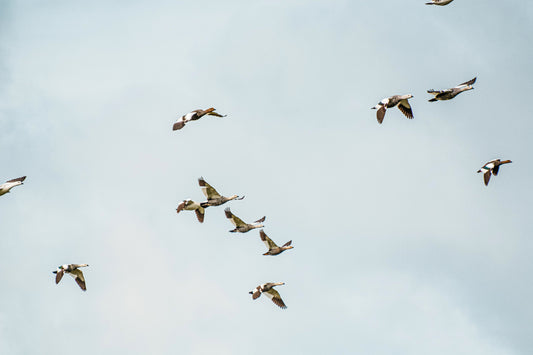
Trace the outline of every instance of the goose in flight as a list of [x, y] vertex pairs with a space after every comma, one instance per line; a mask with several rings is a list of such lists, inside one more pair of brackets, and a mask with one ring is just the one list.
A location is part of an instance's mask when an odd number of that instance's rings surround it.
[[56, 285], [60, 282], [64, 274], [66, 273], [73, 277], [82, 290], [86, 292], [86, 285], [84, 277], [82, 272], [79, 268], [88, 266], [88, 264], [65, 264], [58, 267], [56, 271], [52, 272], [56, 274]]
[[204, 209], [200, 204], [190, 199], [186, 199], [181, 202], [178, 206], [176, 210], [178, 214], [183, 210], [195, 211], [197, 218], [200, 223], [203, 223], [204, 219], [205, 210]]
[[229, 197], [225, 197], [221, 195], [209, 184], [205, 181], [203, 177], [198, 178], [199, 185], [204, 195], [206, 196], [207, 200], [206, 202], [200, 202], [201, 207], [219, 206], [229, 201], [234, 200], [241, 200], [245, 197], [240, 197], [237, 195], [233, 195]]
[[225, 210], [225, 214], [228, 219], [234, 224], [236, 228], [232, 230], [229, 231], [232, 232], [238, 232], [245, 233], [251, 230], [257, 228], [261, 228], [265, 226], [261, 223], [265, 221], [266, 217], [267, 216], [264, 216], [260, 219], [250, 224], [245, 223], [231, 212], [229, 207], [228, 206]]
[[443, 6], [448, 4], [452, 2], [454, 0], [430, 0], [432, 1], [425, 4], [428, 5], [436, 5]]
[[273, 287], [280, 285], [284, 285], [284, 282], [275, 282], [273, 283], [267, 283], [257, 286], [256, 288], [249, 292], [254, 300], [260, 297], [262, 293], [270, 299], [278, 306], [283, 309], [287, 308], [279, 294]]
[[292, 249], [293, 247], [291, 246], [292, 240], [286, 243], [281, 247], [279, 247], [267, 236], [265, 232], [261, 229], [260, 232], [260, 236], [261, 240], [265, 243], [269, 250], [265, 253], [262, 255], [277, 255], [281, 253], [286, 250]]
[[487, 187], [491, 176], [491, 174], [497, 176], [499, 169], [500, 166], [504, 164], [511, 163], [513, 162], [510, 160], [500, 161], [500, 159], [496, 159], [488, 162], [479, 170], [478, 169], [477, 173], [483, 173], [484, 181], [484, 182]]
[[449, 89], [441, 90], [428, 90], [427, 92], [435, 96], [431, 99], [427, 101], [434, 102], [440, 100], [448, 100], [452, 99], [459, 94], [465, 91], [474, 89], [472, 85], [476, 82], [477, 77], [476, 77], [466, 82], [461, 84], [460, 84], [455, 87]]
[[190, 121], [198, 120], [199, 119], [205, 115], [210, 115], [218, 117], [224, 117], [227, 115], [222, 115], [218, 113], [215, 112], [215, 108], [209, 108], [205, 110], [198, 109], [186, 114], [186, 115], [182, 116], [175, 124], [174, 122], [173, 129], [174, 131], [183, 128], [186, 123]]
[[26, 175], [22, 177], [18, 178], [7, 181], [5, 183], [1, 184], [0, 185], [0, 196], [10, 192], [11, 189], [16, 186], [21, 185], [24, 183], [22, 182], [26, 179]]
[[407, 118], [412, 119], [413, 115], [411, 107], [408, 100], [414, 96], [409, 94], [407, 95], [395, 95], [388, 98], [385, 98], [379, 102], [376, 106], [372, 107], [372, 109], [377, 109], [377, 119], [380, 124], [382, 123], [386, 112], [386, 109], [398, 106], [399, 109]]

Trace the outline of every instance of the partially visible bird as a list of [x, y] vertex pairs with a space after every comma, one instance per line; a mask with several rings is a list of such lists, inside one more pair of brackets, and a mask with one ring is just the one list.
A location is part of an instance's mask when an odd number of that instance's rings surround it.
[[186, 199], [181, 202], [178, 206], [176, 210], [178, 214], [183, 210], [195, 211], [197, 218], [200, 223], [203, 223], [204, 219], [205, 211], [203, 207], [198, 203], [190, 199]]
[[183, 128], [186, 123], [190, 121], [197, 120], [204, 116], [205, 115], [210, 115], [218, 117], [224, 117], [227, 115], [222, 115], [218, 113], [215, 112], [215, 108], [209, 108], [205, 110], [198, 109], [190, 112], [183, 116], [175, 123], [174, 122], [173, 129], [174, 131]]
[[284, 285], [284, 282], [276, 282], [272, 283], [266, 283], [258, 286], [253, 290], [249, 292], [254, 300], [260, 297], [262, 293], [270, 299], [278, 306], [283, 309], [287, 308], [280, 296], [280, 295], [273, 287], [280, 285]]
[[430, 0], [433, 2], [429, 2], [425, 4], [428, 5], [436, 5], [443, 6], [448, 4], [452, 2], [454, 0]]
[[229, 197], [225, 197], [221, 195], [209, 184], [205, 181], [203, 177], [199, 177], [198, 181], [202, 191], [206, 197], [208, 201], [200, 203], [201, 207], [219, 206], [229, 201], [234, 200], [241, 200], [245, 197], [240, 197], [237, 195], [233, 195]]
[[292, 240], [286, 243], [281, 247], [277, 246], [266, 234], [263, 230], [260, 230], [260, 236], [261, 240], [265, 243], [269, 250], [265, 253], [262, 255], [277, 255], [281, 253], [286, 250], [292, 249], [293, 247], [291, 246]]
[[370, 109], [377, 109], [377, 119], [380, 124], [382, 123], [386, 112], [386, 109], [398, 106], [398, 108], [407, 118], [412, 119], [413, 115], [411, 107], [408, 100], [414, 96], [409, 94], [407, 95], [395, 95], [388, 98], [384, 98], [375, 106]]
[[86, 292], [86, 285], [84, 277], [82, 271], [78, 268], [90, 266], [87, 264], [65, 264], [59, 266], [56, 271], [52, 272], [56, 274], [56, 285], [60, 282], [64, 274], [66, 273], [73, 277], [82, 290]]
[[484, 182], [487, 187], [492, 173], [495, 176], [497, 176], [499, 169], [500, 166], [504, 164], [511, 163], [513, 162], [510, 160], [501, 161], [500, 159], [496, 159], [488, 162], [480, 169], [476, 172], [479, 173], [483, 173], [484, 181]]
[[475, 83], [477, 78], [476, 77], [466, 82], [461, 84], [460, 84], [455, 87], [449, 89], [441, 90], [428, 90], [427, 92], [434, 95], [434, 98], [427, 101], [434, 102], [440, 100], [448, 100], [452, 99], [459, 94], [465, 91], [474, 89], [472, 85]]
[[22, 182], [26, 179], [26, 175], [22, 177], [18, 178], [7, 181], [4, 183], [0, 185], [0, 196], [10, 192], [11, 189], [16, 186], [21, 185], [24, 183]]
[[228, 219], [234, 224], [236, 228], [232, 230], [229, 231], [232, 232], [238, 232], [245, 233], [253, 229], [258, 228], [264, 227], [264, 225], [260, 223], [265, 222], [266, 216], [264, 216], [260, 219], [250, 224], [244, 222], [230, 211], [230, 207], [225, 208], [225, 214]]

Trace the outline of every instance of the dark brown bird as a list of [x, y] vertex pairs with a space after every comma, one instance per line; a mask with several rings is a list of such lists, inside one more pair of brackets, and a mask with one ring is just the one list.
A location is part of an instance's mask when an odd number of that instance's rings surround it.
[[89, 264], [65, 264], [58, 267], [56, 271], [52, 272], [56, 274], [56, 285], [60, 282], [64, 274], [66, 273], [73, 277], [80, 288], [84, 291], [86, 291], [86, 285], [84, 277], [82, 271], [77, 268], [83, 267], [87, 267]]
[[496, 159], [488, 162], [479, 170], [478, 169], [477, 173], [483, 173], [484, 181], [484, 182], [487, 187], [492, 173], [496, 177], [499, 171], [499, 167], [504, 164], [511, 163], [513, 162], [510, 160], [500, 161], [500, 159]]
[[229, 231], [233, 233], [238, 232], [245, 233], [253, 229], [258, 228], [264, 227], [264, 225], [260, 223], [265, 222], [266, 216], [264, 216], [260, 219], [250, 224], [244, 222], [238, 217], [232, 214], [232, 213], [229, 207], [228, 206], [225, 210], [225, 214], [228, 219], [234, 224], [236, 228], [232, 230]]
[[224, 117], [227, 115], [222, 115], [218, 113], [215, 112], [215, 108], [209, 108], [205, 110], [198, 109], [186, 114], [186, 115], [182, 116], [175, 124], [174, 122], [173, 129], [174, 131], [183, 128], [186, 123], [190, 121], [198, 120], [199, 119], [205, 115], [210, 115], [218, 117]]
[[472, 85], [476, 82], [476, 77], [470, 80], [455, 87], [449, 89], [443, 90], [428, 90], [427, 92], [434, 95], [434, 98], [427, 101], [431, 102], [449, 100], [453, 98], [462, 92], [474, 89]]
[[178, 206], [176, 210], [178, 214], [183, 210], [194, 211], [195, 211], [197, 218], [200, 223], [203, 223], [205, 214], [205, 211], [203, 207], [198, 203], [190, 199], [186, 199], [181, 202]]
[[409, 94], [407, 95], [395, 95], [388, 98], [384, 98], [375, 106], [370, 109], [377, 109], [377, 117], [378, 123], [382, 124], [387, 108], [391, 108], [397, 106], [398, 108], [407, 118], [412, 119], [413, 117], [413, 113], [410, 105], [408, 100], [414, 96]]
[[287, 242], [282, 246], [280, 247], [275, 244], [266, 234], [263, 230], [260, 230], [260, 236], [261, 240], [265, 243], [269, 250], [265, 253], [262, 255], [277, 255], [281, 253], [286, 250], [292, 249], [294, 247], [290, 246], [293, 240]]
[[280, 296], [280, 295], [277, 291], [272, 288], [279, 285], [283, 285], [286, 283], [280, 282], [276, 282], [274, 283], [266, 283], [258, 286], [253, 290], [249, 292], [254, 300], [260, 297], [262, 293], [270, 299], [278, 306], [283, 309], [287, 308]]
[[234, 195], [227, 197], [221, 195], [209, 184], [205, 181], [203, 177], [198, 178], [199, 185], [207, 199], [207, 201], [200, 203], [201, 207], [219, 206], [229, 201], [234, 200], [241, 200], [245, 197], [239, 197], [238, 195]]

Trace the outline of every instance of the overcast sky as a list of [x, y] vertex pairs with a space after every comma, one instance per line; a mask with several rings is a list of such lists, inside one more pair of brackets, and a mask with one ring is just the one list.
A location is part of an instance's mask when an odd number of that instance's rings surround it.
[[[306, 0], [223, 1], [16, 1], [0, 0], [0, 181], [28, 175], [26, 182], [0, 198], [0, 354], [265, 354], [472, 355], [530, 355], [533, 344], [531, 190], [533, 122], [529, 110], [532, 82], [533, 4], [529, 1], [457, 0], [445, 7], [423, 5], [425, 0], [338, 1]], [[244, 200], [227, 203], [240, 218], [250, 222], [266, 215], [265, 231], [278, 245], [292, 239], [294, 249], [274, 257], [261, 256], [267, 250], [256, 231], [234, 235], [221, 207], [209, 207], [202, 225], [191, 212], [176, 213], [175, 208], [182, 199], [204, 200], [196, 179], [202, 176], [223, 195], [247, 195]], [[412, 94], [413, 121], [405, 118], [397, 108], [389, 109], [381, 126], [372, 107], [383, 98], [395, 94]], [[83, 293], [69, 276], [56, 286], [52, 271], [63, 263], [86, 263], [87, 292]], [[265, 297], [253, 301], [247, 291], [269, 280], [287, 283], [277, 288], [289, 308], [281, 310]], [[449, 101], [430, 103], [426, 90], [449, 88], [477, 76], [476, 88]], [[177, 118], [191, 110], [212, 107], [227, 118], [205, 117], [174, 133], [171, 128]], [[487, 161], [497, 158], [513, 160], [485, 187], [478, 169]]]

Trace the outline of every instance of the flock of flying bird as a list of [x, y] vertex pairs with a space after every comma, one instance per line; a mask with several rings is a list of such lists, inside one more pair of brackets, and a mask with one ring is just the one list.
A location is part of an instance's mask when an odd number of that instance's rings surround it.
[[[203, 224], [205, 214], [205, 208], [219, 206], [233, 200], [241, 200], [245, 197], [234, 196], [226, 197], [221, 195], [201, 177], [197, 180], [207, 200], [199, 203], [189, 199], [184, 200], [177, 206], [177, 213], [183, 211], [195, 211], [198, 221]], [[414, 95], [396, 95], [385, 98], [372, 108], [377, 110], [377, 123], [382, 124], [387, 109], [397, 107], [409, 120], [414, 117], [409, 101]], [[87, 264], [66, 264], [58, 266], [53, 272], [56, 276], [55, 281], [57, 285], [65, 274], [72, 276], [82, 290], [86, 292], [86, 285], [84, 276], [80, 268], [89, 266]], [[254, 300], [264, 294], [282, 309], [287, 307], [274, 287], [285, 284], [281, 282], [269, 282], [260, 285], [249, 292]], [[427, 92], [435, 96], [429, 102], [449, 100], [461, 93], [473, 89], [473, 85], [476, 81], [476, 77], [452, 88], [443, 90], [428, 90]], [[252, 223], [246, 223], [232, 213], [228, 206], [224, 211], [226, 216], [235, 227], [231, 232], [245, 233], [257, 228], [264, 227], [265, 216]], [[198, 109], [183, 115], [173, 126], [173, 131], [182, 129], [186, 123], [197, 120], [204, 116], [226, 117], [216, 112], [214, 108], [209, 108], [205, 110]], [[483, 173], [484, 184], [488, 185], [491, 175], [497, 176], [501, 165], [511, 163], [511, 160], [504, 160], [496, 159], [488, 162], [476, 172]], [[261, 228], [259, 238], [266, 244], [268, 251], [262, 255], [278, 255], [284, 251], [293, 248], [290, 241], [279, 247], [265, 233]], [[26, 176], [10, 180], [0, 185], [0, 196], [9, 193], [11, 189], [24, 183]], [[454, 0], [432, 0], [425, 5], [435, 5], [442, 6], [447, 5]]]
[[[242, 200], [244, 196], [233, 195], [228, 198], [219, 194], [216, 189], [206, 182], [203, 177], [199, 177], [198, 182], [200, 187], [207, 200], [199, 203], [189, 199], [183, 200], [178, 206], [176, 210], [178, 214], [184, 210], [191, 211], [195, 211], [198, 221], [203, 224], [205, 214], [205, 208], [213, 206], [219, 206], [233, 200]], [[252, 223], [247, 223], [232, 213], [229, 206], [224, 210], [226, 218], [236, 227], [228, 232], [234, 232], [245, 233], [255, 229], [265, 227], [262, 223], [266, 220], [266, 215]], [[282, 308], [287, 308], [279, 293], [279, 292], [272, 287], [285, 284], [282, 282], [270, 282], [258, 286], [253, 290], [249, 292], [253, 299], [257, 299], [261, 294], [265, 294], [269, 298], [277, 305]], [[262, 255], [278, 255], [287, 250], [292, 249], [292, 239], [280, 247], [267, 236], [262, 228], [260, 231], [260, 238], [266, 245], [269, 250]], [[193, 113], [202, 112], [214, 112], [213, 108], [205, 110], [196, 110], [182, 117], [179, 122], [184, 121], [185, 117], [191, 117]], [[217, 113], [218, 117], [223, 117]]]
[[[411, 106], [408, 100], [414, 97], [408, 93], [407, 95], [394, 95], [390, 97], [382, 99], [377, 105], [370, 109], [377, 109], [377, 119], [379, 124], [382, 124], [387, 109], [397, 106], [398, 108], [407, 118], [412, 119], [414, 118]], [[476, 81], [477, 77], [451, 88], [442, 90], [428, 90], [427, 92], [435, 96], [431, 99], [427, 101], [431, 102], [451, 100], [462, 92], [474, 89], [473, 85]], [[495, 159], [486, 163], [482, 168], [477, 171], [479, 173], [483, 173], [484, 181], [485, 185], [488, 185], [491, 175], [497, 176], [500, 166], [512, 162], [511, 160], [505, 160]]]

